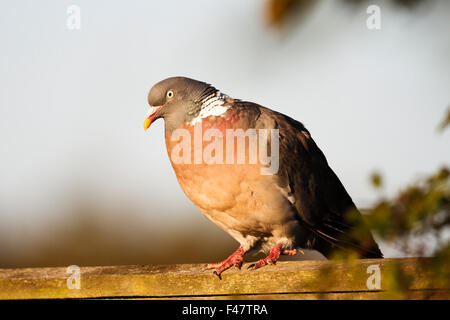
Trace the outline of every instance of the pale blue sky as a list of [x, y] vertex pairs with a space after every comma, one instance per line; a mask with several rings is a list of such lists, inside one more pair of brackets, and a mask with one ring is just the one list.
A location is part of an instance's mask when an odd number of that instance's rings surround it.
[[[384, 1], [371, 1], [382, 6], [382, 31], [371, 31], [366, 28], [365, 6], [353, 8], [342, 7], [338, 1], [325, 1], [315, 8], [312, 15], [289, 34], [283, 35], [265, 28], [261, 1], [163, 1], [21, 1], [2, 2], [0, 13], [0, 154], [0, 215], [4, 228], [21, 225], [30, 225], [50, 219], [64, 219], [64, 207], [73, 194], [83, 193], [110, 206], [126, 201], [132, 202], [145, 219], [156, 221], [158, 212], [177, 212], [177, 219], [193, 214], [193, 206], [180, 189], [170, 166], [165, 148], [162, 121], [158, 121], [146, 132], [141, 128], [147, 109], [146, 94], [154, 83], [169, 76], [182, 75], [209, 82], [232, 97], [253, 101], [287, 114], [305, 124], [358, 206], [367, 206], [379, 196], [368, 184], [368, 175], [376, 169], [386, 176], [386, 195], [393, 195], [399, 187], [450, 162], [450, 133], [439, 134], [436, 128], [450, 102], [450, 2], [441, 0], [414, 11], [393, 9]], [[71, 31], [66, 28], [66, 9], [72, 3], [81, 7], [81, 30]]]

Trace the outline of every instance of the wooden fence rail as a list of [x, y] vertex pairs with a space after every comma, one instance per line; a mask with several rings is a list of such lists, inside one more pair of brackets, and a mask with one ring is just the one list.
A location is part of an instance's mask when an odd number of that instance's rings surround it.
[[450, 288], [434, 278], [431, 272], [433, 266], [429, 258], [406, 258], [404, 259], [378, 259], [356, 260], [352, 262], [336, 261], [299, 261], [279, 262], [273, 266], [268, 266], [258, 270], [247, 270], [245, 263], [241, 271], [235, 269], [227, 270], [220, 280], [210, 272], [202, 272], [202, 265], [185, 264], [181, 265], [100, 266], [92, 267], [80, 267], [77, 274], [77, 267], [70, 268], [62, 267], [11, 269], [0, 269], [0, 299], [15, 299], [106, 298], [184, 299], [371, 299], [386, 298], [393, 278], [389, 270], [395, 266], [402, 274], [401, 279], [408, 279], [406, 295], [402, 298], [415, 299], [450, 299]]

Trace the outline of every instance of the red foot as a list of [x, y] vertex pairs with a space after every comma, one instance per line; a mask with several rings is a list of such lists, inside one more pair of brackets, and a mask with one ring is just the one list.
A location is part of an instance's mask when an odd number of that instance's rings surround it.
[[[291, 250], [283, 250], [281, 254], [284, 255], [288, 255], [293, 256], [297, 254], [297, 250], [295, 249]], [[303, 253], [302, 250], [301, 252]]]
[[260, 260], [256, 263], [249, 266], [249, 268], [253, 269], [257, 269], [262, 267], [270, 263], [273, 264], [275, 264], [279, 257], [281, 253], [281, 250], [282, 244], [276, 244], [271, 250], [269, 254], [266, 258]]
[[243, 257], [246, 252], [242, 247], [239, 247], [238, 249], [225, 260], [217, 263], [212, 263], [208, 264], [205, 266], [205, 270], [214, 269], [215, 269], [214, 274], [218, 276], [220, 280], [221, 278], [221, 273], [226, 270], [233, 266], [235, 266], [239, 269], [241, 268], [243, 261]]
[[296, 249], [290, 250], [284, 250], [282, 249], [282, 245], [283, 244], [279, 243], [272, 248], [269, 254], [266, 258], [260, 260], [256, 263], [249, 266], [249, 269], [257, 269], [262, 267], [270, 263], [271, 264], [276, 264], [276, 262], [281, 254], [284, 255], [294, 255], [298, 254]]

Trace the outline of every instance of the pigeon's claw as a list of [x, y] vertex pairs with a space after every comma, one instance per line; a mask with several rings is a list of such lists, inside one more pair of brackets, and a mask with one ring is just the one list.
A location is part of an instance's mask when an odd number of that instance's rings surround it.
[[[297, 250], [295, 249], [291, 249], [293, 250], [284, 250], [280, 253], [283, 255], [286, 255], [293, 256], [297, 254]], [[305, 253], [301, 250], [298, 251], [303, 254]]]
[[267, 258], [263, 258], [265, 259], [260, 259], [257, 263], [251, 264], [248, 268], [248, 269], [255, 270], [260, 268], [270, 263], [271, 264], [275, 264], [276, 262], [275, 260], [275, 262]]
[[246, 251], [241, 247], [226, 259], [223, 261], [216, 263], [212, 263], [208, 264], [204, 267], [204, 271], [205, 270], [215, 269], [213, 273], [219, 277], [220, 280], [221, 278], [221, 273], [226, 270], [234, 266], [238, 268], [239, 269], [241, 269], [243, 262], [243, 257]]
[[[294, 255], [298, 254], [296, 249], [288, 250], [290, 249], [282, 249], [282, 245], [283, 244], [279, 243], [272, 248], [268, 256], [263, 259], [260, 260], [256, 263], [249, 266], [248, 269], [250, 269], [254, 270], [260, 268], [269, 264], [276, 264], [277, 261], [280, 255]], [[302, 254], [303, 250], [299, 250]]]

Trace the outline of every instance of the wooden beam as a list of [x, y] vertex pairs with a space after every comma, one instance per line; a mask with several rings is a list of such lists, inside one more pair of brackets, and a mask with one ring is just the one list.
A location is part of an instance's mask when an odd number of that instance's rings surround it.
[[[0, 269], [0, 299], [104, 298], [186, 299], [367, 299], [390, 298], [389, 293], [395, 279], [391, 270], [400, 270], [402, 274], [401, 280], [407, 279], [407, 295], [394, 297], [414, 299], [450, 299], [450, 288], [441, 281], [433, 278], [431, 258], [406, 258], [404, 259], [371, 259], [348, 261], [298, 261], [282, 262], [256, 270], [246, 270], [248, 264], [244, 264], [242, 270], [231, 269], [224, 272], [221, 281], [209, 271], [202, 271], [202, 265], [187, 264], [181, 265], [148, 265], [80, 267], [80, 289], [69, 289], [67, 280], [71, 275], [65, 267], [13, 269]], [[369, 278], [376, 273], [378, 268], [380, 277], [379, 288]]]

